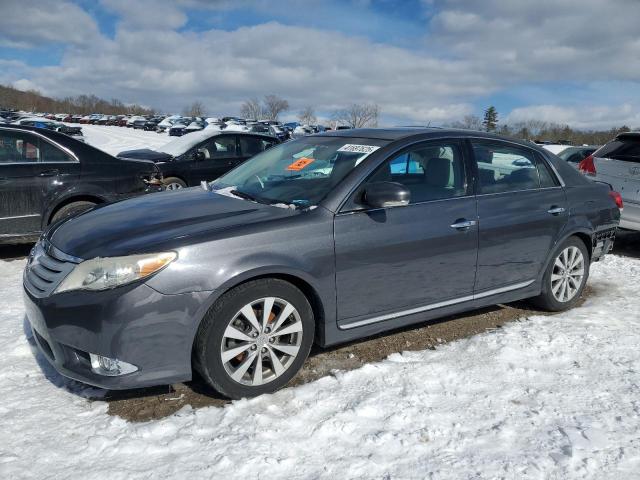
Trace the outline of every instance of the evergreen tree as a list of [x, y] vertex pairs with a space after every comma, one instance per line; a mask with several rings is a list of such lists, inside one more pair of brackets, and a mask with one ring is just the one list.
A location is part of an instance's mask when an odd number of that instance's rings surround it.
[[498, 112], [494, 106], [489, 106], [484, 113], [484, 119], [482, 123], [486, 131], [489, 132], [495, 131], [497, 126], [498, 120]]

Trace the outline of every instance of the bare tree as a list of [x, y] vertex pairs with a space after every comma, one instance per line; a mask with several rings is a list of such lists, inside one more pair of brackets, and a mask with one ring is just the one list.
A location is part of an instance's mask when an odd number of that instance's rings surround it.
[[289, 110], [289, 105], [288, 101], [276, 95], [271, 94], [264, 97], [264, 110], [263, 112], [266, 119], [271, 120], [277, 120], [279, 115], [283, 112]]
[[482, 130], [482, 120], [478, 116], [474, 115], [466, 115], [462, 121], [457, 121], [452, 123], [451, 125], [453, 128], [457, 128], [473, 130]]
[[312, 106], [306, 106], [299, 112], [298, 117], [299, 122], [303, 125], [312, 125], [316, 124], [317, 120], [314, 110]]
[[186, 116], [201, 117], [205, 115], [205, 109], [204, 104], [200, 101], [195, 101], [183, 110], [183, 114]]
[[241, 107], [240, 112], [241, 116], [246, 119], [251, 119], [258, 120], [262, 119], [263, 115], [263, 110], [260, 101], [256, 98], [251, 98], [244, 102]]
[[351, 106], [345, 109], [334, 112], [333, 117], [339, 124], [343, 124], [352, 128], [375, 127], [377, 126], [379, 113], [379, 106], [376, 104], [352, 104]]

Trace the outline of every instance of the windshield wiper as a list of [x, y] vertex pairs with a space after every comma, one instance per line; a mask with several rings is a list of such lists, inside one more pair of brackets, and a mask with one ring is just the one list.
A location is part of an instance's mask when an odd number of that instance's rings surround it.
[[247, 200], [252, 201], [259, 203], [265, 203], [264, 200], [258, 198], [248, 193], [237, 190], [233, 189], [235, 190], [230, 190], [230, 193], [236, 196]]

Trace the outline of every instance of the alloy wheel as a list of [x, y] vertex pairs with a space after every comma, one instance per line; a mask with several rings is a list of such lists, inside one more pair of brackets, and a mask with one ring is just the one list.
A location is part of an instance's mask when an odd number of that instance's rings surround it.
[[581, 250], [575, 246], [569, 246], [560, 252], [560, 254], [556, 257], [551, 274], [551, 290], [553, 295], [556, 300], [562, 303], [568, 302], [574, 298], [579, 291], [584, 280], [585, 270], [585, 261], [584, 256]]
[[165, 189], [168, 190], [176, 190], [181, 189], [183, 188], [181, 184], [173, 182], [175, 183], [172, 183], [166, 184]]
[[265, 297], [246, 304], [231, 320], [224, 331], [220, 353], [222, 362], [226, 372], [234, 381], [247, 386], [257, 386], [268, 383], [281, 376], [292, 365], [300, 350], [303, 332], [303, 326], [299, 313], [293, 305], [285, 300], [275, 297]]

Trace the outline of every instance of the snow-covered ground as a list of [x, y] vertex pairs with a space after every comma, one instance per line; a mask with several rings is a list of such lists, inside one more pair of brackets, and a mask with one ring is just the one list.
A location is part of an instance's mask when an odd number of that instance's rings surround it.
[[152, 148], [161, 146], [178, 137], [170, 137], [165, 133], [159, 134], [153, 131], [135, 130], [131, 128], [112, 126], [86, 125], [81, 125], [86, 143], [101, 149], [113, 155], [125, 150], [145, 148]]
[[93, 478], [108, 479], [165, 478], [266, 478], [270, 479], [425, 478], [559, 478], [627, 479], [640, 477], [640, 298], [640, 260], [613, 256], [594, 266], [590, 282], [595, 292], [579, 309], [553, 316], [531, 316], [497, 330], [440, 346], [435, 350], [394, 354], [385, 361], [251, 400], [237, 401], [223, 408], [184, 409], [169, 418], [135, 425], [106, 414], [106, 403], [85, 398], [91, 391], [56, 374], [40, 354], [34, 355], [26, 338], [21, 293], [22, 260], [0, 263], [0, 478]]

